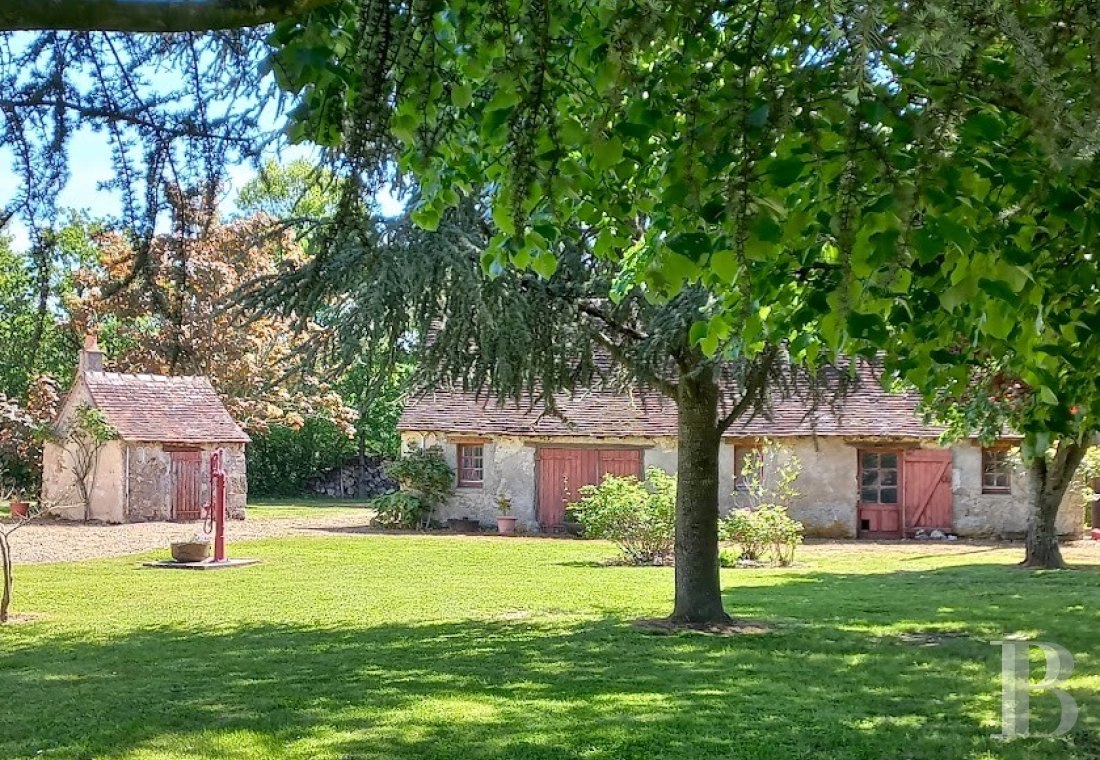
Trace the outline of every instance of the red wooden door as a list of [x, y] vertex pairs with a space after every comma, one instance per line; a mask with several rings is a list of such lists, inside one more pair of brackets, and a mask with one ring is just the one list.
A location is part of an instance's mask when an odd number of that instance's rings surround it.
[[906, 534], [913, 534], [917, 529], [949, 531], [953, 528], [951, 480], [952, 453], [950, 449], [914, 449], [905, 452], [904, 465], [905, 471], [903, 497], [904, 522]]
[[202, 467], [200, 451], [196, 450], [169, 451], [171, 476], [171, 519], [180, 521], [197, 520], [201, 518], [201, 473]]
[[599, 480], [602, 481], [603, 477], [608, 474], [619, 476], [634, 476], [640, 479], [643, 477], [641, 450], [637, 449], [600, 449], [598, 453]]
[[901, 503], [903, 475], [903, 456], [899, 450], [868, 449], [858, 451], [859, 500], [857, 505], [858, 521], [858, 536], [870, 538], [900, 538], [902, 533]]
[[539, 447], [537, 451], [537, 518], [540, 525], [548, 529], [563, 525], [567, 505], [580, 497], [581, 486], [598, 484], [606, 474], [641, 476], [641, 449], [614, 449], [547, 447]]

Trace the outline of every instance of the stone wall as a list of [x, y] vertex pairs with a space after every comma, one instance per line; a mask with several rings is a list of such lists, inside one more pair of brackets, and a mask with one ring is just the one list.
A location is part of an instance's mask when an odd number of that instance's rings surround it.
[[357, 456], [350, 458], [340, 466], [323, 472], [310, 478], [307, 484], [307, 492], [320, 496], [334, 498], [351, 498], [368, 499], [397, 489], [397, 484], [385, 474], [384, 469], [387, 459], [379, 455], [365, 457], [361, 464]]
[[[791, 457], [797, 458], [801, 466], [800, 474], [792, 485], [799, 495], [792, 500], [789, 512], [793, 518], [802, 522], [807, 536], [831, 538], [855, 538], [857, 526], [857, 447], [835, 437], [801, 438], [779, 439], [782, 448], [774, 462], [767, 462], [768, 467], [774, 470], [784, 466]], [[736, 474], [733, 465], [735, 441], [730, 441], [722, 458], [723, 466], [729, 468], [728, 475], [723, 472], [723, 513], [732, 507], [745, 505], [745, 497], [731, 489]]]
[[[499, 512], [496, 501], [501, 495], [512, 499], [514, 515], [520, 525], [529, 530], [536, 530], [534, 478], [535, 466], [535, 449], [518, 436], [496, 437], [483, 444], [484, 467], [482, 487], [458, 487], [454, 495], [433, 518], [442, 521], [452, 518], [474, 518], [487, 527], [495, 524]], [[448, 464], [457, 471], [457, 445], [442, 434], [424, 433], [403, 433], [403, 449], [413, 446], [420, 447], [441, 446]]]
[[[42, 499], [47, 504], [54, 505], [54, 513], [62, 519], [79, 520], [84, 519], [84, 507], [72, 465], [71, 443], [64, 445], [48, 441], [44, 446]], [[91, 485], [90, 519], [111, 523], [125, 522], [123, 503], [124, 445], [119, 441], [107, 441], [99, 451], [97, 463]]]
[[[782, 456], [796, 456], [801, 462], [801, 473], [793, 485], [800, 495], [791, 503], [790, 515], [804, 524], [808, 537], [853, 538], [857, 536], [858, 450], [869, 442], [832, 437], [779, 439], [788, 452]], [[454, 498], [440, 510], [436, 518], [469, 517], [491, 526], [497, 515], [496, 498], [502, 494], [511, 498], [517, 522], [532, 531], [538, 527], [535, 515], [535, 447], [539, 444], [594, 444], [597, 439], [565, 436], [541, 437], [496, 436], [484, 443], [484, 482], [481, 488], [459, 488]], [[964, 441], [953, 447], [952, 485], [955, 530], [959, 535], [978, 537], [1019, 537], [1026, 529], [1028, 476], [1022, 471], [1013, 473], [1011, 494], [981, 494], [981, 447]], [[655, 466], [673, 474], [676, 470], [677, 450], [675, 437], [643, 438], [622, 437], [598, 439], [599, 444], [642, 446], [644, 467]], [[724, 440], [720, 460], [720, 509], [723, 515], [744, 502], [735, 491], [734, 450], [737, 440]], [[1083, 524], [1083, 503], [1078, 495], [1070, 493], [1057, 519], [1061, 534], [1079, 534]], [[456, 467], [456, 444], [442, 434], [405, 432], [403, 445], [428, 446], [440, 444], [451, 467]], [[920, 444], [909, 442], [897, 446], [936, 446], [928, 440]]]
[[[172, 492], [170, 455], [160, 443], [132, 443], [127, 445], [129, 481], [126, 499], [128, 520], [132, 522], [170, 520]], [[209, 459], [214, 449], [221, 448], [225, 451], [224, 465], [227, 473], [226, 490], [226, 505], [230, 519], [244, 519], [247, 499], [247, 478], [244, 448], [240, 443], [221, 446], [208, 445], [201, 447], [200, 500], [204, 504], [209, 501]]]
[[[982, 461], [980, 444], [961, 442], [954, 447], [952, 490], [955, 529], [960, 535], [978, 537], [995, 537], [1018, 538], [1026, 534], [1030, 480], [1025, 469], [1018, 466], [1013, 470], [1010, 480], [1011, 491], [1007, 494], [982, 494]], [[1083, 529], [1085, 504], [1082, 494], [1071, 488], [1062, 503], [1056, 523], [1060, 535], [1078, 535]]]
[[[172, 487], [169, 455], [159, 443], [132, 443], [127, 446], [128, 491], [126, 500], [128, 520], [134, 522], [168, 520], [171, 516], [171, 497]], [[205, 470], [200, 479], [201, 487], [200, 498], [204, 503], [208, 498], [206, 484], [208, 479]]]

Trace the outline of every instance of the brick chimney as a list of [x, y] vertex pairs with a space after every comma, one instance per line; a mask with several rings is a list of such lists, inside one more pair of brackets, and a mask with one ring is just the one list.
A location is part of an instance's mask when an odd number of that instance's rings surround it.
[[104, 372], [104, 353], [100, 349], [98, 343], [97, 334], [90, 333], [85, 336], [84, 345], [79, 355], [78, 368], [78, 373], [89, 372]]

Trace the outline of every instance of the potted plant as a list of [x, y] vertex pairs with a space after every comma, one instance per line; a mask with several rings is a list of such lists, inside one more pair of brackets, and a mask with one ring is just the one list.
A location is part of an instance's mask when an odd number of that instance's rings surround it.
[[20, 490], [16, 490], [13, 495], [9, 504], [11, 517], [26, 518], [30, 516], [30, 505], [27, 500], [25, 492]]
[[502, 495], [498, 497], [497, 502], [498, 509], [500, 513], [497, 518], [498, 533], [501, 535], [515, 535], [515, 529], [517, 518], [510, 514], [512, 509], [512, 503], [510, 498]]

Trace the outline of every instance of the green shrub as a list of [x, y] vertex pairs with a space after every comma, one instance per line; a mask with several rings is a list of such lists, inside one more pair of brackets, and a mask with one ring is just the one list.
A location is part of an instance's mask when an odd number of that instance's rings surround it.
[[674, 537], [676, 478], [657, 468], [651, 467], [646, 470], [646, 481], [642, 483], [632, 476], [623, 477], [607, 475], [601, 484], [580, 488], [582, 499], [570, 505], [570, 510], [582, 525], [586, 536], [606, 539], [615, 543], [625, 557], [636, 564], [651, 563], [667, 559], [672, 553]]
[[402, 458], [386, 465], [386, 473], [399, 483], [401, 491], [374, 498], [370, 504], [376, 511], [376, 522], [385, 527], [429, 527], [435, 509], [445, 502], [454, 492], [455, 472], [447, 463], [441, 447], [417, 448], [411, 445]]
[[733, 567], [737, 567], [742, 558], [739, 549], [721, 548], [719, 552], [719, 565], [724, 568]]
[[[795, 551], [803, 539], [803, 524], [789, 517], [785, 506], [766, 504], [753, 509], [746, 508], [735, 510], [720, 522], [720, 536], [722, 540], [731, 542], [737, 545], [736, 559], [759, 561], [769, 553], [772, 559], [781, 566], [788, 566], [793, 562]], [[737, 564], [735, 559], [732, 563], [723, 565]]]
[[792, 564], [797, 545], [802, 542], [803, 528], [801, 523], [789, 517], [788, 506], [800, 495], [794, 486], [801, 472], [801, 462], [788, 447], [764, 438], [758, 449], [746, 456], [742, 471], [737, 474], [740, 485], [733, 495], [736, 504], [741, 505], [720, 522], [720, 539], [737, 544], [738, 551], [737, 559], [758, 561], [769, 555], [778, 564], [785, 566]]
[[338, 425], [322, 418], [310, 418], [299, 428], [273, 424], [264, 432], [254, 432], [246, 451], [250, 495], [262, 497], [296, 497], [305, 493], [309, 478], [321, 472], [339, 466], [356, 453], [354, 443]]
[[389, 528], [413, 528], [422, 524], [429, 512], [423, 501], [415, 495], [407, 491], [397, 491], [377, 497], [370, 502], [371, 506], [375, 511], [375, 521], [379, 526]]
[[754, 561], [760, 560], [768, 543], [768, 538], [764, 532], [762, 523], [753, 510], [747, 509], [738, 509], [731, 512], [727, 517], [720, 521], [719, 530], [720, 539], [736, 544], [738, 548], [738, 559]]

